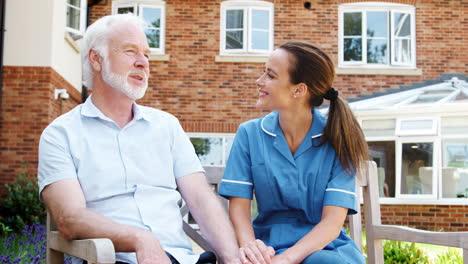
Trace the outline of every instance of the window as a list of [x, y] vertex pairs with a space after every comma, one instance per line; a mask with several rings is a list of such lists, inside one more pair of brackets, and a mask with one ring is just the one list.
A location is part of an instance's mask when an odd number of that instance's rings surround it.
[[399, 4], [368, 2], [366, 3], [359, 3], [345, 4], [341, 5], [339, 10], [340, 20], [340, 41], [339, 46], [340, 66], [363, 67], [415, 67], [415, 8], [412, 6]]
[[86, 24], [86, 8], [87, 0], [67, 0], [66, 7], [66, 31], [70, 33], [71, 36], [75, 39], [80, 38], [83, 34], [85, 30]]
[[138, 2], [132, 2], [114, 1], [113, 13], [123, 14], [124, 13], [131, 13], [139, 16], [145, 21], [146, 25], [145, 32], [151, 52], [154, 54], [164, 54], [165, 34], [165, 3], [162, 1], [152, 1], [151, 4], [145, 4], [145, 2], [140, 3]]
[[196, 152], [203, 166], [225, 166], [233, 143], [234, 138], [234, 134], [223, 134], [201, 133], [189, 133], [190, 140], [194, 146]]
[[268, 2], [260, 1], [244, 1], [233, 0], [221, 2], [221, 45], [220, 49], [222, 55], [265, 55], [272, 51], [273, 47], [273, 4]]

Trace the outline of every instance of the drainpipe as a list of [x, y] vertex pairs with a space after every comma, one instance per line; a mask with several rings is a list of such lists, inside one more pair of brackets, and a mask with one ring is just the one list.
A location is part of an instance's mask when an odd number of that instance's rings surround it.
[[0, 109], [1, 111], [2, 98], [2, 94], [3, 84], [2, 86], [3, 78], [3, 61], [4, 41], [5, 21], [5, 4], [6, 0], [0, 0], [0, 12], [1, 16], [0, 27]]

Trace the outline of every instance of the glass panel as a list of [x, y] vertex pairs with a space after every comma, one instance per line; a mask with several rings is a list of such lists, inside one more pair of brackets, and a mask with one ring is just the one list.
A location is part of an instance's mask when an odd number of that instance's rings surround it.
[[160, 28], [161, 13], [161, 9], [159, 8], [143, 8], [143, 12], [142, 17], [143, 15], [143, 20], [146, 22], [148, 27], [153, 28]]
[[387, 40], [385, 39], [368, 39], [367, 42], [367, 62], [370, 63], [382, 64], [386, 64], [388, 63], [387, 54]]
[[269, 46], [269, 34], [268, 32], [260, 31], [253, 31], [252, 34], [252, 47], [253, 49], [268, 50]]
[[238, 30], [234, 31], [227, 31], [226, 34], [226, 49], [242, 49], [243, 47], [243, 31], [241, 30]]
[[442, 136], [447, 135], [468, 135], [468, 116], [455, 116], [451, 117], [442, 117], [441, 120], [441, 130]]
[[387, 38], [388, 36], [388, 16], [387, 12], [367, 12], [367, 36], [370, 37], [382, 37]]
[[362, 13], [358, 12], [353, 12], [355, 13], [344, 13], [344, 36], [361, 36], [362, 34]]
[[362, 38], [351, 38], [347, 39], [344, 39], [344, 48], [343, 46], [344, 54], [344, 61], [362, 61]]
[[70, 5], [72, 5], [78, 8], [82, 7], [81, 6], [81, 0], [67, 0], [67, 3]]
[[134, 11], [134, 7], [120, 7], [117, 9], [117, 13], [119, 14], [123, 14], [130, 13], [135, 14]]
[[410, 47], [411, 43], [409, 39], [395, 39], [394, 42], [395, 48], [394, 61], [400, 63], [410, 63], [411, 61], [411, 51]]
[[450, 139], [448, 140], [444, 140], [443, 145], [443, 156], [442, 179], [442, 198], [468, 198], [468, 139]]
[[395, 12], [394, 17], [394, 35], [398, 37], [411, 37], [411, 15], [409, 14], [403, 13], [399, 13]]
[[225, 145], [226, 143], [225, 151], [226, 163], [229, 157], [232, 146], [234, 139], [233, 137], [227, 137], [229, 138], [225, 138]]
[[226, 15], [226, 29], [243, 29], [243, 10], [227, 10]]
[[434, 120], [401, 120], [400, 127], [400, 131], [410, 131], [419, 130], [417, 131], [424, 130], [432, 130]]
[[432, 194], [433, 164], [433, 143], [402, 143], [402, 157], [401, 180], [401, 194]]
[[67, 6], [67, 19], [66, 26], [73, 29], [80, 30], [80, 9], [77, 9], [73, 7]]
[[372, 160], [376, 162], [377, 166], [378, 175], [378, 179], [379, 193], [380, 197], [395, 197], [395, 141], [382, 141], [380, 142], [368, 142], [369, 150], [370, 155]]
[[145, 32], [148, 42], [149, 47], [152, 48], [160, 48], [160, 30], [158, 29], [146, 29]]
[[191, 141], [200, 160], [202, 165], [223, 165], [222, 160], [222, 138], [190, 138]]
[[394, 136], [395, 134], [396, 119], [386, 119], [384, 120], [363, 120], [362, 123], [362, 128], [364, 133], [367, 137], [384, 136]]
[[261, 29], [268, 30], [269, 28], [269, 11], [265, 10], [254, 10], [256, 9], [252, 10], [252, 25], [253, 29]]

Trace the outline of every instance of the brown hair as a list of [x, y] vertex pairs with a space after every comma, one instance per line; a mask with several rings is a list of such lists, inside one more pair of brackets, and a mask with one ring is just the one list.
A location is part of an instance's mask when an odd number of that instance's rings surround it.
[[[339, 96], [334, 96], [330, 101], [327, 124], [324, 129], [320, 145], [328, 141], [333, 146], [342, 165], [349, 173], [366, 167], [365, 161], [369, 159], [368, 152], [368, 147], [360, 126], [346, 102]], [[311, 95], [310, 100], [310, 105], [315, 108], [323, 103], [324, 97], [332, 88], [333, 81], [335, 76], [334, 64], [327, 54], [315, 46], [306, 43], [298, 42], [289, 42], [278, 47], [290, 53], [290, 66], [289, 70], [290, 80], [291, 84], [297, 84], [302, 83], [306, 84]]]

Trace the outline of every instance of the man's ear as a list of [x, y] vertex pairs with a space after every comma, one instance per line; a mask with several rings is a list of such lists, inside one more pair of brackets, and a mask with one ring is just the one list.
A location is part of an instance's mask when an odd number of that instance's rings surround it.
[[102, 58], [98, 53], [98, 52], [93, 49], [90, 49], [88, 55], [90, 63], [91, 66], [93, 70], [97, 72], [101, 72], [102, 68], [102, 63], [103, 59]]

